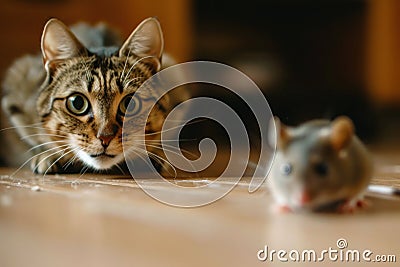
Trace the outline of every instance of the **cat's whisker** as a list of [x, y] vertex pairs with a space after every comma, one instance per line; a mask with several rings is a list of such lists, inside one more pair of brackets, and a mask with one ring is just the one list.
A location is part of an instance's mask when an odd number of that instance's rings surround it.
[[126, 174], [121, 167], [121, 166], [118, 165], [120, 164], [116, 164], [115, 166], [123, 175], [127, 175]]
[[27, 135], [21, 138], [20, 139], [20, 140], [24, 140], [30, 138], [30, 137], [41, 136], [56, 137], [65, 138], [66, 136], [55, 134], [41, 133], [37, 133], [39, 134], [33, 134]]
[[[62, 151], [62, 155], [55, 160], [46, 170], [44, 173], [43, 177], [46, 176], [47, 172], [58, 162], [64, 157], [76, 150], [76, 148], [66, 147], [68, 148], [63, 149]], [[71, 150], [67, 152], [66, 152], [69, 148]]]
[[[176, 151], [181, 151], [193, 157], [198, 157], [197, 155], [185, 149], [183, 149], [179, 147], [177, 147], [170, 145], [163, 144], [161, 147], [161, 145], [157, 146], [157, 145], [146, 144], [146, 146], [158, 149], [163, 151], [168, 151], [174, 154], [179, 155], [181, 155]], [[174, 149], [176, 150], [173, 150]]]
[[49, 152], [50, 151], [57, 149], [59, 149], [70, 145], [62, 145], [60, 146], [51, 148], [47, 150], [41, 152], [32, 156], [25, 161], [25, 162], [21, 164], [19, 168], [11, 174], [11, 177], [15, 175], [17, 173], [24, 167], [33, 159], [36, 157]]
[[[76, 152], [74, 156], [70, 159], [69, 158], [68, 162], [63, 165], [63, 167], [68, 168], [74, 161], [78, 159], [79, 161], [78, 156], [79, 152], [84, 151], [80, 148], [77, 147], [73, 149], [73, 152]], [[83, 165], [82, 169], [80, 171], [80, 176], [77, 178], [80, 179], [90, 168], [90, 167], [86, 165]]]
[[168, 172], [169, 175], [175, 179], [177, 177], [177, 173], [176, 168], [167, 161], [161, 157], [153, 153], [149, 153], [147, 150], [143, 150], [143, 148], [141, 151], [135, 150], [130, 151], [133, 153], [145, 161], [146, 161], [146, 156], [148, 155], [159, 164], [162, 166], [163, 165], [163, 161], [167, 163], [171, 168], [174, 172], [174, 174], [170, 174], [172, 173], [167, 169], [163, 168]]
[[141, 142], [145, 141], [147, 143], [156, 143], [158, 144], [162, 142], [170, 142], [187, 141], [195, 141], [199, 139], [165, 139], [155, 140], [139, 139], [134, 139], [134, 141], [138, 141]]
[[[58, 147], [53, 147], [39, 153], [34, 155], [27, 160], [26, 160], [22, 166], [22, 167], [34, 158], [41, 155], [57, 149], [61, 149], [70, 145], [66, 144], [63, 144], [65, 145], [56, 146]], [[31, 150], [30, 148], [29, 152]]]
[[38, 148], [44, 146], [51, 144], [64, 143], [66, 142], [64, 140], [60, 140], [58, 141], [51, 141], [39, 144], [39, 145], [34, 146], [27, 151], [28, 152], [29, 152]]
[[[61, 153], [65, 151], [65, 150], [69, 148], [69, 145], [67, 145], [67, 148], [63, 149], [61, 149], [48, 155], [42, 159], [37, 163], [33, 169], [33, 171], [36, 171], [40, 165], [44, 162], [49, 158], [59, 153]], [[50, 149], [46, 151], [47, 153]], [[60, 148], [59, 146], [58, 148]]]
[[[77, 152], [75, 151], [79, 150], [79, 148], [70, 148], [72, 149], [68, 152], [67, 153], [67, 154]], [[68, 161], [69, 163], [70, 160], [75, 158], [75, 160], [77, 156], [76, 153], [74, 154], [73, 155]], [[67, 164], [63, 164], [63, 169], [64, 167], [64, 166]]]
[[[177, 178], [177, 173], [176, 169], [169, 161], [154, 153], [144, 149], [137, 147], [133, 148], [137, 151], [139, 150], [142, 151], [146, 156], [146, 153], [152, 158], [155, 160], [162, 166], [164, 162], [171, 167], [171, 168], [174, 172], [174, 176], [173, 177]], [[171, 174], [170, 172], [169, 174]]]
[[76, 158], [75, 156], [77, 155], [75, 155], [69, 159], [62, 167], [64, 169], [68, 169], [73, 163]]
[[34, 123], [36, 124], [25, 125], [9, 127], [0, 129], [0, 132], [5, 131], [19, 129], [27, 128], [40, 129], [45, 129], [41, 127], [37, 127], [43, 124], [41, 123]]
[[[178, 147], [171, 145], [170, 145], [160, 142], [160, 140], [145, 140], [147, 139], [141, 140], [136, 139], [132, 141], [132, 144], [143, 144], [143, 140], [144, 141], [146, 146], [153, 147], [161, 148], [165, 147], [183, 151], [183, 152], [190, 153], [191, 153], [190, 151], [180, 148], [182, 147]], [[169, 140], [161, 140], [164, 141], [168, 141], [172, 142], [181, 141], [183, 141], [178, 139], [178, 140], [171, 139]], [[192, 156], [196, 156], [195, 154], [191, 154]]]
[[[76, 152], [63, 166], [64, 169], [70, 168], [68, 167], [71, 166], [78, 157], [78, 155]], [[77, 149], [75, 151], [79, 150], [79, 148], [75, 148]]]
[[[31, 128], [29, 129], [34, 129], [47, 131], [51, 131], [51, 129], [44, 127], [38, 127], [44, 125], [41, 123], [34, 123], [36, 124], [24, 125], [16, 126], [12, 127], [8, 127], [6, 128], [0, 129], [0, 133], [2, 131], [13, 130]], [[65, 131], [57, 130], [58, 132], [62, 133], [69, 134], [69, 133]]]
[[[182, 127], [183, 126], [190, 125], [198, 122], [196, 121], [192, 121], [194, 122], [189, 122], [185, 124], [181, 124], [167, 129], [162, 129], [162, 130], [149, 133], [145, 133], [145, 136], [150, 136], [159, 134], [168, 132]], [[142, 136], [144, 135], [142, 134], [138, 135], [130, 135], [131, 137]]]
[[[181, 154], [171, 149], [166, 149], [162, 147], [154, 146], [150, 145], [146, 145], [153, 148], [158, 149], [162, 151], [168, 151], [176, 155], [180, 156]], [[189, 151], [182, 149], [178, 148], [176, 149], [184, 152], [194, 157], [196, 157], [198, 156], [194, 154]], [[192, 171], [195, 172], [196, 172], [196, 168], [194, 166], [189, 159], [185, 159], [189, 164], [192, 167]], [[197, 178], [198, 176], [197, 172], [196, 174]], [[176, 148], [172, 146], [170, 146], [173, 148]]]
[[[144, 149], [135, 148], [130, 150], [129, 149], [129, 153], [133, 153], [134, 154], [140, 158], [145, 161], [147, 160], [148, 151]], [[152, 157], [152, 155], [150, 155], [156, 162], [162, 166], [163, 164], [163, 163], [160, 159]]]
[[78, 179], [82, 178], [83, 175], [89, 170], [89, 166], [85, 166], [81, 169], [80, 173], [80, 177], [79, 175]]

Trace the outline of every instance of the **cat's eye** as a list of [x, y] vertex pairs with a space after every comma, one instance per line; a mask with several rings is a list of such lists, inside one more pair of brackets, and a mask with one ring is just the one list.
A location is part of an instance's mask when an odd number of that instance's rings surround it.
[[90, 107], [88, 99], [84, 96], [80, 94], [76, 93], [68, 97], [66, 102], [66, 106], [69, 111], [75, 115], [81, 116], [85, 115], [89, 111]]
[[292, 171], [292, 165], [289, 163], [285, 163], [280, 166], [280, 170], [281, 174], [282, 174], [286, 176], [290, 175], [290, 174]]
[[325, 177], [328, 173], [329, 169], [327, 164], [323, 162], [318, 162], [320, 163], [316, 163], [313, 167], [314, 172], [320, 176], [321, 177]]
[[119, 105], [119, 113], [123, 116], [133, 116], [137, 114], [141, 109], [141, 99], [134, 95], [126, 95], [122, 100]]

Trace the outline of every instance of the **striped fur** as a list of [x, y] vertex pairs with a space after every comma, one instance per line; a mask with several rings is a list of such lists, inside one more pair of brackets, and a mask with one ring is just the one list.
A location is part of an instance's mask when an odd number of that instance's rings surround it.
[[[163, 45], [163, 37], [158, 21], [152, 17], [141, 23], [121, 47], [118, 40], [106, 47], [90, 47], [85, 40], [71, 31], [58, 20], [52, 19], [46, 24], [42, 38], [42, 59], [37, 57], [36, 60], [43, 60], [44, 64], [38, 72], [46, 77], [40, 88], [33, 86], [22, 90], [26, 99], [36, 99], [36, 110], [23, 108], [23, 103], [15, 104], [12, 100], [18, 94], [14, 81], [22, 72], [15, 69], [15, 65], [10, 68], [4, 84], [7, 89], [2, 101], [3, 108], [20, 135], [29, 145], [34, 154], [30, 159], [32, 170], [38, 173], [76, 172], [88, 168], [96, 170], [116, 169], [124, 163], [122, 141], [133, 146], [145, 138], [151, 144], [147, 149], [158, 158], [157, 140], [164, 120], [170, 107], [167, 95], [156, 103], [152, 103], [156, 96], [151, 90], [133, 96], [141, 109], [129, 120], [138, 125], [137, 132], [122, 135], [122, 126], [127, 116], [122, 113], [126, 97], [130, 99], [143, 82], [160, 70]], [[85, 36], [89, 31], [92, 35], [96, 28], [87, 27], [80, 35]], [[146, 122], [144, 111], [154, 105], [149, 117]], [[75, 113], [75, 107], [82, 108], [87, 107], [82, 114]], [[139, 125], [145, 125], [146, 136], [140, 132]], [[129, 156], [135, 157], [145, 152], [137, 150]], [[25, 81], [27, 88], [30, 81]], [[110, 38], [100, 35], [103, 39]], [[19, 61], [25, 61], [26, 57]]]

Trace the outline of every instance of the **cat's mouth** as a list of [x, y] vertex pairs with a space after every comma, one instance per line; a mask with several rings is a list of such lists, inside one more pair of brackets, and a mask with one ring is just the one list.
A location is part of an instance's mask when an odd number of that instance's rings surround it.
[[116, 155], [111, 155], [104, 152], [103, 153], [97, 154], [91, 154], [90, 157], [95, 158], [101, 157], [105, 157], [114, 158], [115, 156]]
[[[77, 155], [83, 163], [93, 168], [98, 170], [102, 170], [109, 169], [113, 167], [117, 164], [124, 160], [124, 155], [122, 154], [114, 154], [116, 155], [106, 153], [106, 151], [102, 151], [101, 153], [95, 153], [91, 154], [86, 152], [82, 151], [78, 151]], [[96, 151], [91, 151], [94, 152]]]

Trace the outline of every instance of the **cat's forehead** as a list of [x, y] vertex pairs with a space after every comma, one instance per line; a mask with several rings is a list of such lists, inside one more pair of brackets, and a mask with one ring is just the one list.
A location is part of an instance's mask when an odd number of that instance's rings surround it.
[[83, 93], [87, 92], [98, 96], [99, 97], [110, 97], [117, 94], [134, 93], [146, 79], [149, 78], [149, 74], [142, 70], [140, 64], [133, 65], [130, 60], [117, 57], [97, 57], [86, 58], [82, 58], [78, 61], [71, 61], [65, 70], [63, 79], [61, 79], [69, 92], [74, 91], [78, 91]]
[[146, 90], [138, 90], [154, 73], [154, 69], [146, 63], [141, 62], [140, 58], [111, 56], [111, 57], [92, 56], [90, 57], [83, 57], [71, 59], [66, 61], [59, 67], [53, 81], [54, 97], [65, 98], [75, 93], [80, 93], [87, 96], [92, 101], [99, 101], [103, 102], [107, 99], [106, 103], [111, 103], [115, 98], [119, 99], [125, 95], [134, 93], [138, 96], [144, 99], [154, 98], [157, 94], [153, 87], [146, 86]]

